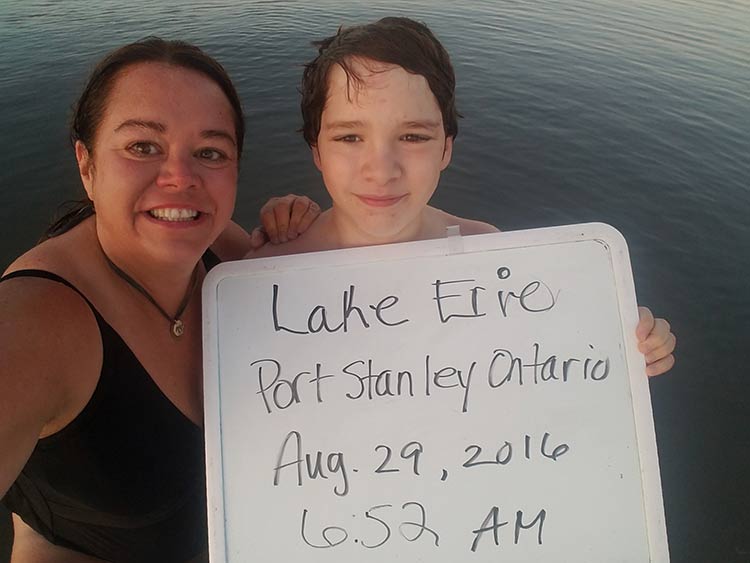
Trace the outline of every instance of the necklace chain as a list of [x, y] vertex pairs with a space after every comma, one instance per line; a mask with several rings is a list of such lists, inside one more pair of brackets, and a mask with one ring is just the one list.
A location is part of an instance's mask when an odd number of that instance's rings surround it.
[[144, 288], [128, 274], [116, 265], [102, 249], [102, 253], [105, 259], [112, 271], [147, 299], [160, 313], [170, 324], [170, 331], [175, 337], [179, 337], [184, 333], [185, 327], [184, 322], [180, 318], [185, 310], [197, 284], [197, 265], [193, 272], [190, 283], [184, 296], [174, 316], [170, 316], [157, 302], [148, 291]]

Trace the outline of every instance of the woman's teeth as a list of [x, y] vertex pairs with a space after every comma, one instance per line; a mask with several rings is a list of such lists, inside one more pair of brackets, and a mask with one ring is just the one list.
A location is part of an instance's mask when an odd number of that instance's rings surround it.
[[175, 221], [179, 222], [184, 221], [190, 221], [196, 219], [199, 214], [198, 210], [179, 208], [181, 209], [169, 208], [161, 208], [150, 210], [149, 213], [154, 218], [165, 221]]

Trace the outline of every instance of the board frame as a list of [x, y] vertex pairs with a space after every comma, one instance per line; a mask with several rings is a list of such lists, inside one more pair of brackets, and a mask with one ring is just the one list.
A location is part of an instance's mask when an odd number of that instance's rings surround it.
[[669, 557], [657, 451], [650, 397], [643, 356], [638, 352], [634, 328], [638, 320], [634, 284], [627, 245], [623, 236], [611, 226], [599, 222], [573, 225], [463, 237], [459, 235], [437, 240], [413, 242], [229, 262], [218, 265], [205, 278], [202, 291], [203, 327], [204, 411], [210, 560], [215, 563], [227, 561], [226, 547], [222, 445], [220, 349], [218, 338], [218, 305], [221, 298], [221, 284], [223, 280], [256, 272], [264, 273], [323, 268], [330, 266], [365, 264], [416, 257], [436, 256], [586, 241], [596, 241], [608, 250], [620, 308], [621, 322], [627, 343], [626, 354], [632, 396], [636, 438], [641, 470], [643, 502], [651, 563], [668, 563]]

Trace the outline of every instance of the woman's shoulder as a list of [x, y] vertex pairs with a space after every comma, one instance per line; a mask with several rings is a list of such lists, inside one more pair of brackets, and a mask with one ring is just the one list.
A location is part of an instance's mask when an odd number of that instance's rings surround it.
[[[65, 277], [57, 273], [43, 261], [19, 261], [18, 267], [12, 266], [0, 286], [0, 337], [3, 341], [3, 347], [8, 346], [19, 353], [29, 353], [35, 361], [53, 357], [60, 360], [69, 355], [74, 358], [98, 339], [98, 328], [94, 312], [85, 299]], [[33, 355], [33, 350], [44, 351], [40, 359]]]
[[23, 410], [24, 414], [17, 419], [24, 428], [21, 433], [30, 432], [28, 439], [51, 434], [62, 428], [96, 383], [102, 360], [102, 351], [98, 325], [93, 312], [81, 295], [56, 279], [41, 277], [38, 271], [49, 272], [44, 261], [32, 255], [13, 264], [15, 276], [0, 283], [0, 356], [3, 360], [0, 370], [0, 386], [3, 390], [0, 409]]
[[0, 286], [0, 308], [4, 326], [11, 325], [26, 331], [26, 340], [29, 346], [39, 345], [39, 340], [48, 340], [45, 346], [68, 339], [65, 335], [78, 332], [77, 337], [81, 338], [90, 332], [98, 330], [92, 308], [77, 288], [76, 282], [86, 267], [66, 240], [50, 239], [36, 246], [11, 263], [4, 273], [4, 279]]
[[60, 235], [40, 242], [14, 260], [7, 268], [3, 275], [9, 274], [17, 270], [47, 270], [65, 277], [82, 261], [86, 260], [87, 252], [80, 249], [90, 246], [90, 240], [95, 228], [92, 221], [87, 221]]
[[232, 221], [213, 243], [210, 248], [221, 261], [225, 261], [242, 259], [252, 248], [251, 241], [251, 235], [244, 229], [236, 223]]
[[76, 287], [76, 280], [85, 267], [70, 246], [71, 241], [66, 234], [39, 244], [15, 260], [4, 273], [4, 279], [0, 285], [0, 345], [3, 349], [4, 367], [16, 362], [12, 370], [22, 370], [29, 374], [37, 370], [41, 373], [56, 373], [55, 380], [48, 383], [65, 385], [66, 373], [74, 375], [90, 363], [93, 367], [98, 363], [97, 345], [100, 341], [99, 328], [93, 309]]

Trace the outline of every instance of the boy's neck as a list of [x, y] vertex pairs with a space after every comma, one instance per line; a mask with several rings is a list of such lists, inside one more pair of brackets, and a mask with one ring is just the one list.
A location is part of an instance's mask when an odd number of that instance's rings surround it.
[[425, 207], [417, 218], [400, 231], [381, 236], [361, 229], [354, 221], [340, 213], [333, 206], [321, 219], [325, 222], [323, 226], [331, 248], [346, 248], [386, 244], [438, 238], [444, 235], [444, 229], [439, 225], [433, 225], [433, 208]]

